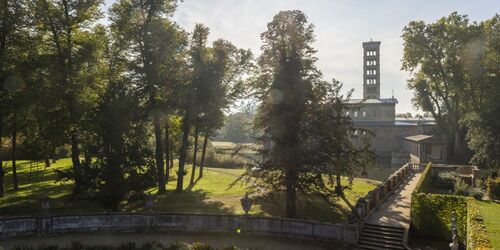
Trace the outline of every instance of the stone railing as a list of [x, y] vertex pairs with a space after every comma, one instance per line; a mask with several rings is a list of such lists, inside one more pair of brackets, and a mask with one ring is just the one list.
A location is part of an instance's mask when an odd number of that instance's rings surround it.
[[355, 224], [358, 223], [362, 223], [366, 217], [372, 213], [385, 199], [388, 195], [399, 187], [411, 173], [416, 172], [421, 172], [425, 166], [417, 164], [411, 164], [407, 163], [391, 175], [384, 183], [380, 184], [374, 189], [369, 192], [366, 196], [359, 198], [354, 208], [350, 217], [350, 222]]
[[8, 218], [0, 218], [0, 239], [9, 237], [69, 233], [76, 233], [96, 231], [129, 232], [148, 232], [163, 231], [186, 232], [207, 232], [235, 234], [239, 233], [287, 237], [296, 239], [330, 241], [342, 241], [348, 243], [356, 243], [358, 229], [356, 225], [346, 224], [334, 224], [303, 220], [246, 216], [195, 214], [117, 213], [115, 214], [99, 214], [51, 216]]

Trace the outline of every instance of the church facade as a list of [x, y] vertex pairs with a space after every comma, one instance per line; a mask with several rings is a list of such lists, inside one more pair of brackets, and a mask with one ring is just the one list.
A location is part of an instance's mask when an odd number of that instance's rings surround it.
[[381, 84], [380, 71], [380, 41], [363, 42], [363, 99], [351, 99], [349, 103], [358, 108], [347, 111], [353, 122], [356, 127], [368, 130], [373, 133], [372, 144], [372, 150], [375, 151], [377, 163], [384, 166], [399, 166], [409, 161], [409, 157], [410, 147], [405, 139], [407, 137], [422, 134], [433, 134], [436, 124], [432, 118], [422, 118], [424, 117], [412, 118], [396, 117], [396, 106], [399, 102], [394, 96], [387, 98], [382, 98], [380, 95]]

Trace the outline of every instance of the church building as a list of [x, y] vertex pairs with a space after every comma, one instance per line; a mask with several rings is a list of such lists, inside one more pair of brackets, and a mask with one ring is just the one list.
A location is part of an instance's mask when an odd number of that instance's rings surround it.
[[347, 111], [351, 117], [355, 126], [361, 128], [369, 130], [373, 133], [372, 148], [376, 155], [377, 164], [385, 166], [399, 166], [409, 161], [409, 157], [410, 147], [405, 139], [406, 137], [415, 135], [424, 134], [432, 135], [436, 126], [434, 119], [420, 117], [414, 118], [396, 117], [396, 107], [398, 100], [393, 97], [380, 97], [381, 83], [380, 60], [380, 41], [370, 41], [362, 43], [363, 49], [363, 99], [351, 99], [350, 103], [360, 108]]

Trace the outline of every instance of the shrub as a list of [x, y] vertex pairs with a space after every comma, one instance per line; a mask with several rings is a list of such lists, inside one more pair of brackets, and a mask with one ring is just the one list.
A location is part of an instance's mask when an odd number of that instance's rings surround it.
[[463, 180], [459, 179], [455, 182], [454, 189], [454, 194], [458, 195], [462, 195], [464, 196], [468, 195], [469, 184], [468, 186]]
[[438, 175], [433, 182], [433, 186], [440, 188], [451, 190], [453, 189], [455, 184], [457, 181], [458, 177], [456, 172], [446, 171], [447, 172], [442, 172], [438, 174]]
[[246, 166], [247, 162], [243, 157], [237, 155], [225, 154], [214, 154], [209, 156], [206, 160], [206, 166], [224, 168], [243, 168]]
[[482, 199], [484, 195], [484, 192], [482, 188], [478, 187], [469, 187], [467, 190], [468, 197], [469, 196], [474, 197], [476, 199]]
[[493, 200], [500, 200], [500, 177], [493, 178], [489, 177], [487, 181], [487, 189], [486, 193], [489, 198]]
[[205, 243], [198, 242], [194, 242], [192, 245], [192, 250], [215, 250], [215, 248], [211, 247], [209, 244]]

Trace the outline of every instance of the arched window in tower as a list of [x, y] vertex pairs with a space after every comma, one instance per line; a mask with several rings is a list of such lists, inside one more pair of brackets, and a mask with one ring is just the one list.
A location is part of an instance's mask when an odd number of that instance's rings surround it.
[[354, 113], [354, 117], [358, 117], [358, 111], [355, 111]]
[[366, 117], [367, 116], [367, 112], [365, 111], [362, 112], [363, 117]]

